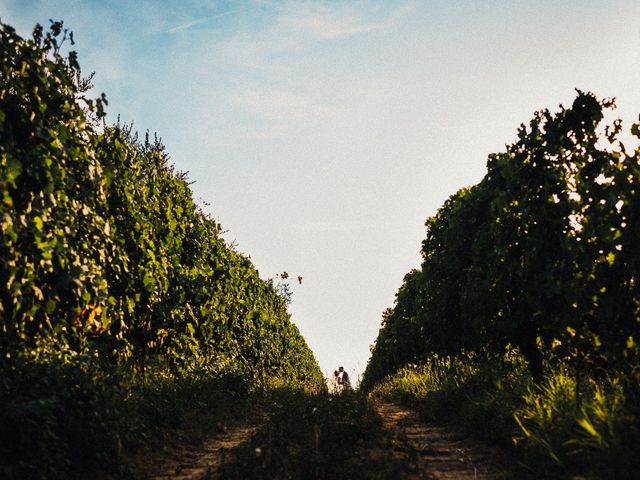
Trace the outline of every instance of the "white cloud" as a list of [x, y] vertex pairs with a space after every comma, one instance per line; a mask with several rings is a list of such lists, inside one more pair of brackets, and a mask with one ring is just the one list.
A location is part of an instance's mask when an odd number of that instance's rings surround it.
[[204, 17], [187, 22], [171, 28], [165, 31], [168, 33], [177, 33], [182, 31], [187, 30], [195, 26], [203, 24], [212, 21], [212, 20], [224, 17], [236, 12], [238, 10], [232, 10], [215, 15], [211, 16]]
[[[378, 222], [371, 220], [367, 221], [356, 220], [340, 221], [305, 222], [292, 225], [289, 227], [292, 232], [297, 233], [325, 233], [352, 232], [366, 230], [388, 230], [393, 227], [389, 222], [387, 218]], [[401, 227], [404, 225], [399, 223], [396, 227]]]
[[404, 16], [414, 8], [408, 4], [403, 5], [390, 13], [387, 17], [377, 21], [370, 21], [363, 17], [363, 11], [367, 9], [357, 9], [348, 4], [336, 5], [332, 8], [316, 4], [294, 8], [280, 17], [279, 26], [285, 28], [308, 33], [319, 39], [332, 39], [380, 30], [385, 30], [394, 28]]
[[230, 96], [231, 103], [242, 108], [252, 114], [265, 120], [272, 121], [280, 121], [286, 123], [319, 117], [331, 113], [331, 107], [324, 102], [318, 102], [311, 95], [294, 93], [289, 91], [269, 88], [259, 88], [253, 87], [246, 89], [240, 93], [235, 93]]

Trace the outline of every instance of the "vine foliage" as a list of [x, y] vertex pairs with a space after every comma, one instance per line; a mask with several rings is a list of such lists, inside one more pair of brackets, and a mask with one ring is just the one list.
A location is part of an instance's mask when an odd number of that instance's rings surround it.
[[[630, 369], [637, 365], [640, 324], [640, 149], [629, 150], [620, 142], [621, 120], [603, 126], [604, 113], [616, 107], [613, 100], [599, 100], [591, 93], [579, 91], [571, 107], [552, 113], [548, 110], [536, 112], [529, 124], [519, 126], [518, 140], [501, 153], [489, 155], [486, 174], [482, 181], [451, 196], [426, 224], [427, 234], [422, 244], [422, 267], [407, 274], [398, 292], [394, 308], [387, 310], [363, 380], [369, 387], [404, 365], [423, 362], [433, 354], [456, 356], [466, 351], [500, 356], [513, 345], [526, 357], [533, 377], [540, 381], [547, 361], [573, 366], [578, 371], [588, 368], [594, 375], [611, 368]], [[631, 134], [640, 139], [640, 124], [631, 126]]]
[[0, 232], [0, 344], [1, 362], [10, 362], [17, 356], [71, 360], [82, 357], [98, 358], [108, 364], [161, 365], [174, 370], [240, 368], [258, 381], [280, 376], [318, 385], [323, 379], [315, 358], [286, 311], [286, 299], [279, 295], [271, 281], [262, 280], [249, 260], [223, 241], [220, 226], [194, 203], [186, 174], [175, 170], [161, 142], [156, 138], [139, 139], [125, 124], [105, 125], [106, 98], [89, 98], [90, 78], [83, 78], [75, 51], [64, 54], [66, 41], [73, 44], [73, 37], [60, 22], [52, 22], [48, 31], [37, 25], [30, 39], [20, 38], [11, 26], [0, 24]]

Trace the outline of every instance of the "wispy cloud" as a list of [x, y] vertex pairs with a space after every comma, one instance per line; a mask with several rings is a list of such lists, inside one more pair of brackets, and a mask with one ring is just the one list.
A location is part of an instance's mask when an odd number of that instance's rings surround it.
[[373, 221], [375, 220], [365, 221], [352, 220], [348, 221], [335, 221], [309, 222], [294, 224], [288, 228], [294, 233], [301, 233], [305, 234], [310, 233], [329, 233], [353, 231], [372, 230], [388, 230], [390, 227], [390, 223], [383, 221]]
[[238, 10], [232, 10], [230, 11], [224, 12], [216, 15], [204, 17], [190, 21], [166, 30], [166, 33], [176, 33], [187, 30], [195, 26], [204, 24], [216, 19], [224, 17], [236, 12]]
[[257, 88], [253, 87], [236, 94], [231, 95], [230, 100], [233, 104], [263, 119], [274, 121], [281, 120], [289, 122], [320, 116], [331, 112], [330, 107], [323, 102], [316, 101], [311, 94], [295, 93], [289, 91], [270, 88]]
[[279, 22], [281, 27], [307, 32], [320, 39], [332, 39], [370, 32], [378, 30], [386, 30], [394, 28], [404, 16], [408, 14], [414, 7], [410, 4], [404, 4], [393, 11], [383, 18], [372, 21], [365, 18], [363, 12], [347, 5], [341, 8], [331, 8], [319, 5], [293, 9], [282, 16]]

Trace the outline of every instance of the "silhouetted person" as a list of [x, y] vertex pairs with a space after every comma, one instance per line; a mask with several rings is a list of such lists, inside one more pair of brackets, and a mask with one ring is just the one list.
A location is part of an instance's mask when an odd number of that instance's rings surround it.
[[351, 388], [350, 382], [348, 374], [344, 369], [344, 367], [340, 366], [339, 369], [339, 382], [344, 390], [347, 390]]

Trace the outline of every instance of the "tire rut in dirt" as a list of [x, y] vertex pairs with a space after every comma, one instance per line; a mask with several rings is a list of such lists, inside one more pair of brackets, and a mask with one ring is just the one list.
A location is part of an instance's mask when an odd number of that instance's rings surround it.
[[445, 427], [424, 423], [415, 412], [395, 403], [377, 403], [376, 409], [382, 421], [394, 459], [405, 464], [403, 479], [463, 480], [467, 479], [482, 480], [495, 480], [505, 478], [498, 467], [502, 462], [501, 452], [452, 432]]

